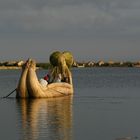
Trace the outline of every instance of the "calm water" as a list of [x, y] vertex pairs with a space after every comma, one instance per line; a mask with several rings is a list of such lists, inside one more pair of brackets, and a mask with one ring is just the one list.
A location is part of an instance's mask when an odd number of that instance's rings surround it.
[[[139, 68], [83, 68], [79, 69], [72, 69], [73, 74], [74, 90], [75, 90], [74, 97], [68, 97], [52, 99], [17, 100], [14, 98], [15, 94], [13, 94], [10, 98], [6, 99], [0, 99], [0, 139], [5, 140], [115, 140], [118, 138], [126, 137], [130, 137], [134, 140], [140, 140], [140, 72]], [[20, 74], [20, 70], [0, 70], [0, 95], [1, 97], [6, 95], [16, 87]], [[43, 70], [37, 71], [38, 77], [44, 76], [47, 71]]]

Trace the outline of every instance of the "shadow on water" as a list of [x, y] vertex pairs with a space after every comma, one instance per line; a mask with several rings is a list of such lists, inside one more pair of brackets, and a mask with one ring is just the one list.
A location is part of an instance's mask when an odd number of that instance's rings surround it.
[[43, 140], [47, 140], [45, 139], [54, 140], [72, 140], [72, 97], [61, 97], [63, 98], [43, 99], [23, 99], [17, 100], [16, 105], [17, 105], [18, 113], [18, 125], [19, 129], [18, 129], [20, 134], [19, 135], [20, 138], [18, 139], [27, 140], [38, 140], [36, 139]]

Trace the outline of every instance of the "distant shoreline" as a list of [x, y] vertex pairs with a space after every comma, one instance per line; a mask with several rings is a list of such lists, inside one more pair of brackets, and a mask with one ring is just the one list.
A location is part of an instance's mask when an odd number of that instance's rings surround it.
[[[76, 62], [75, 60], [72, 66], [73, 67], [77, 68], [81, 68], [92, 67], [90, 68], [97, 67], [135, 67], [140, 68], [140, 61], [135, 62], [131, 62], [127, 61], [123, 62], [110, 61], [106, 62], [101, 60], [102, 61], [94, 62], [96, 61], [80, 62]], [[6, 62], [1, 62], [0, 65], [0, 70], [8, 70], [17, 69], [21, 69], [23, 64], [26, 62], [23, 61], [10, 61]], [[36, 65], [38, 69], [47, 69], [51, 66], [50, 63], [37, 63]]]
[[[135, 66], [131, 67], [125, 66], [119, 67], [121, 66], [112, 66], [114, 67], [110, 66], [100, 66], [90, 67], [78, 66], [76, 67], [72, 67], [75, 68], [140, 68], [140, 66]], [[23, 67], [13, 66], [0, 66], [0, 70], [21, 70], [22, 68]], [[47, 68], [37, 67], [37, 69], [45, 69]]]
[[15, 66], [0, 66], [0, 70], [13, 70], [11, 69], [15, 70], [13, 69], [17, 70], [15, 69], [21, 69], [21, 67]]

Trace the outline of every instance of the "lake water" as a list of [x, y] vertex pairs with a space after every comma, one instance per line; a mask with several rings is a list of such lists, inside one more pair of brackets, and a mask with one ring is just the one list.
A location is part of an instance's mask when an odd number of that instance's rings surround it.
[[[73, 97], [67, 97], [51, 99], [17, 100], [15, 98], [15, 92], [9, 98], [5, 99], [0, 99], [0, 139], [5, 140], [115, 140], [118, 138], [129, 137], [134, 140], [140, 140], [140, 72], [140, 68], [78, 68], [76, 69], [72, 69], [73, 76], [74, 88], [75, 92]], [[0, 96], [2, 97], [10, 93], [17, 85], [21, 70], [0, 70]], [[37, 70], [38, 77], [43, 77], [47, 72], [47, 70]]]

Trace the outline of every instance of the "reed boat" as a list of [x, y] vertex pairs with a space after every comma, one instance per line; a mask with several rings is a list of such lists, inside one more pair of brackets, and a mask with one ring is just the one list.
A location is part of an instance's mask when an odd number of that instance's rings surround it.
[[73, 95], [73, 89], [72, 78], [70, 77], [71, 78], [71, 82], [69, 83], [63, 82], [57, 83], [53, 83], [49, 84], [46, 86], [45, 87], [40, 84], [36, 73], [36, 65], [34, 61], [33, 60], [31, 64], [26, 63], [28, 64], [22, 70], [21, 74], [17, 88], [16, 98], [44, 98], [59, 97], [64, 96]]

